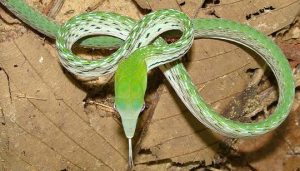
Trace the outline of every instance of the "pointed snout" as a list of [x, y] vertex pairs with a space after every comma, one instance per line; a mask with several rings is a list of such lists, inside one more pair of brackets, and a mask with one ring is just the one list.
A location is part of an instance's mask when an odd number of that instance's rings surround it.
[[137, 121], [138, 117], [133, 117], [129, 118], [125, 117], [127, 118], [122, 118], [122, 123], [126, 137], [129, 138], [133, 138], [135, 131], [137, 123]]

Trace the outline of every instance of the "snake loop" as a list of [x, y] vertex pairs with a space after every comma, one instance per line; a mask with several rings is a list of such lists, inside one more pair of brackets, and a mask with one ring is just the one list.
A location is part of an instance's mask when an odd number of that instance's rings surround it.
[[[217, 132], [224, 135], [235, 137], [253, 136], [263, 134], [278, 127], [288, 115], [291, 108], [295, 92], [295, 86], [291, 69], [284, 55], [276, 44], [266, 36], [252, 28], [246, 25], [222, 19], [194, 19], [191, 21], [183, 14], [174, 10], [167, 10], [161, 11], [147, 15], [144, 19], [136, 23], [134, 20], [117, 14], [100, 12], [83, 14], [68, 21], [63, 27], [29, 7], [23, 0], [0, 0], [0, 2], [26, 23], [49, 37], [57, 39], [57, 45], [59, 52], [62, 65], [74, 74], [85, 77], [96, 77], [114, 72], [117, 68], [120, 61], [125, 58], [133, 54], [139, 47], [143, 47], [155, 40], [155, 44], [153, 48], [143, 50], [139, 51], [152, 53], [149, 58], [145, 58], [147, 70], [159, 66], [183, 102], [195, 117], [205, 125]], [[192, 38], [210, 38], [231, 41], [247, 47], [255, 52], [265, 60], [272, 70], [277, 80], [279, 91], [279, 99], [276, 109], [271, 116], [264, 120], [256, 123], [242, 123], [224, 118], [209, 107], [198, 93], [197, 89], [193, 84], [187, 72], [182, 64], [178, 62], [172, 63], [167, 63], [179, 58], [190, 48]], [[95, 47], [120, 47], [115, 53], [105, 59], [91, 60], [85, 60], [73, 54], [70, 49], [73, 44], [83, 36], [94, 35], [110, 35], [92, 38], [87, 41], [80, 42], [84, 45], [89, 45]], [[156, 39], [160, 33], [172, 29], [180, 29], [183, 33], [181, 40], [175, 43], [168, 45], [162, 42], [161, 39]], [[175, 24], [167, 23], [170, 21], [175, 22]], [[126, 40], [124, 44], [122, 40]], [[147, 53], [143, 54], [147, 57]]]
[[[23, 0], [0, 0], [0, 2], [25, 22], [34, 28], [52, 38], [56, 38], [56, 43], [62, 65], [73, 74], [83, 77], [97, 77], [116, 72], [115, 77], [115, 98], [116, 108], [121, 116], [123, 125], [129, 144], [129, 165], [133, 165], [131, 139], [134, 134], [138, 116], [143, 107], [144, 99], [147, 83], [147, 71], [155, 67], [159, 67], [181, 100], [195, 117], [202, 123], [213, 130], [221, 134], [232, 137], [254, 136], [266, 133], [280, 125], [288, 115], [291, 108], [295, 92], [295, 87], [292, 72], [287, 60], [277, 45], [264, 35], [249, 26], [222, 19], [198, 19], [190, 20], [184, 13], [174, 10], [161, 10], [148, 14], [141, 20], [137, 22], [130, 18], [113, 13], [97, 12], [82, 14], [71, 19], [61, 26], [27, 6]], [[272, 115], [262, 121], [255, 123], [242, 123], [228, 119], [220, 115], [209, 106], [199, 94], [182, 63], [176, 60], [183, 56], [191, 46], [194, 38], [207, 38], [225, 40], [240, 44], [256, 52], [269, 66], [276, 77], [279, 89], [279, 97], [277, 106]], [[89, 38], [80, 44], [98, 47], [120, 47], [117, 51], [107, 58], [94, 60], [87, 60], [73, 54], [71, 50], [73, 44], [81, 38], [96, 35], [102, 35], [97, 37]], [[180, 30], [182, 34], [181, 38], [174, 43], [168, 44], [158, 37], [162, 33], [169, 30]]]
[[[194, 33], [191, 20], [183, 13], [175, 10], [160, 10], [145, 16], [143, 19], [137, 22], [127, 17], [125, 17], [115, 13], [103, 12], [95, 12], [83, 14], [75, 17], [66, 22], [59, 30], [56, 43], [62, 65], [73, 74], [83, 77], [99, 77], [111, 73], [115, 71], [121, 59], [125, 58], [137, 49], [145, 46], [156, 40], [159, 35], [170, 30], [179, 30], [183, 33], [181, 37], [177, 42], [170, 44], [160, 44], [157, 50], [166, 58], [159, 58], [165, 61], [173, 61], [184, 55], [190, 48], [194, 37]], [[118, 50], [111, 55], [103, 59], [93, 60], [84, 59], [72, 53], [71, 49], [73, 44], [80, 39], [87, 36], [92, 36], [95, 35], [107, 35], [119, 38], [125, 41]], [[149, 69], [150, 69], [162, 64], [156, 60], [152, 60], [147, 58]], [[153, 58], [157, 59], [157, 53], [153, 54]], [[177, 54], [182, 51], [185, 53]], [[158, 44], [159, 40], [156, 41]]]

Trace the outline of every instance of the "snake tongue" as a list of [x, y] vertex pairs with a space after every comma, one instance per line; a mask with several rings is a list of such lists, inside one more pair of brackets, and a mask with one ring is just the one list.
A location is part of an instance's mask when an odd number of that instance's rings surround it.
[[138, 117], [133, 117], [129, 118], [122, 118], [122, 123], [123, 127], [126, 137], [131, 139], [134, 135], [137, 123], [137, 121]]

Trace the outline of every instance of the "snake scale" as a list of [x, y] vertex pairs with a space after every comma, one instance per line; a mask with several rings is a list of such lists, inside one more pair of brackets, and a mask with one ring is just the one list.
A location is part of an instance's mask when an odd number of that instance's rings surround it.
[[[0, 0], [0, 2], [24, 22], [51, 38], [55, 39], [61, 63], [68, 71], [76, 75], [87, 78], [93, 78], [115, 73], [115, 106], [121, 117], [126, 136], [129, 140], [129, 146], [131, 150], [131, 139], [134, 134], [139, 113], [143, 110], [147, 79], [147, 72], [156, 67], [160, 68], [179, 97], [192, 114], [202, 123], [211, 129], [223, 135], [231, 137], [243, 137], [260, 135], [276, 128], [285, 120], [291, 108], [295, 92], [295, 86], [291, 69], [284, 55], [276, 44], [265, 35], [246, 25], [223, 19], [191, 19], [184, 13], [171, 9], [152, 12], [139, 21], [115, 13], [105, 12], [92, 12], [79, 15], [72, 18], [61, 26], [30, 7], [22, 0]], [[225, 118], [217, 113], [208, 105], [198, 93], [182, 63], [178, 61], [189, 49], [196, 38], [219, 39], [237, 43], [250, 49], [259, 55], [269, 66], [275, 75], [279, 89], [279, 97], [277, 106], [273, 114], [264, 120], [254, 123], [243, 123]], [[102, 48], [118, 47], [118, 50], [111, 55], [103, 59], [87, 60], [73, 54], [71, 50], [73, 44], [79, 41], [82, 46]], [[178, 41], [168, 44], [159, 36], [163, 33], [172, 30], [178, 30], [183, 33]], [[129, 154], [130, 165], [132, 165], [132, 153], [130, 149]], [[84, 36], [89, 38], [83, 40]]]

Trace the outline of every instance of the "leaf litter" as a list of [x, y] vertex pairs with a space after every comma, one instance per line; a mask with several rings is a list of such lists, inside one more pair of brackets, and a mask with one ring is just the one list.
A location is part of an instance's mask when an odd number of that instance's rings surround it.
[[[0, 96], [1, 146], [0, 155], [2, 162], [0, 166], [3, 170], [106, 170], [127, 170], [127, 141], [123, 134], [122, 126], [118, 115], [113, 109], [113, 90], [111, 78], [103, 79], [110, 82], [106, 87], [98, 81], [81, 81], [68, 73], [59, 64], [53, 42], [40, 35], [35, 35], [29, 27], [25, 26], [1, 6], [0, 32], [1, 36], [0, 64], [1, 90]], [[135, 170], [171, 170], [178, 169], [187, 170], [208, 169], [235, 170], [242, 169], [247, 170], [294, 169], [299, 168], [299, 136], [297, 132], [299, 117], [299, 97], [295, 100], [294, 111], [286, 122], [272, 133], [257, 138], [235, 140], [225, 138], [212, 132], [197, 121], [187, 110], [158, 70], [150, 72], [146, 101], [147, 109], [142, 113], [134, 142]], [[166, 8], [174, 8], [186, 12], [190, 17], [215, 18], [225, 18], [249, 24], [269, 35], [275, 36], [289, 59], [297, 62], [297, 44], [299, 40], [296, 31], [291, 35], [290, 31], [297, 27], [296, 17], [299, 10], [299, 1], [278, 1], [272, 0], [264, 1], [236, 0], [228, 1], [208, 0], [204, 1], [186, 0], [180, 1], [170, 0], [157, 2], [152, 0], [137, 0], [137, 5], [129, 1], [100, 1], [92, 0], [79, 3], [65, 2], [55, 16], [55, 20], [62, 23], [72, 16], [77, 15], [87, 10], [98, 10], [113, 11], [139, 19], [145, 12], [141, 4], [147, 7], [145, 11]], [[246, 107], [239, 102], [255, 99], [254, 104], [264, 91], [270, 90], [268, 97], [277, 90], [271, 76], [265, 69], [260, 77], [257, 72], [266, 67], [254, 54], [236, 45], [214, 40], [201, 39], [196, 41], [188, 55], [183, 60], [195, 84], [206, 101], [217, 111], [223, 114], [230, 113], [235, 117]], [[261, 106], [268, 108], [254, 113], [250, 121], [262, 119], [266, 116], [265, 111], [273, 111], [276, 94], [272, 101]], [[41, 11], [48, 9], [52, 1], [27, 0], [31, 5]], [[258, 78], [259, 83], [247, 93], [251, 81]], [[296, 82], [300, 78], [295, 76]]]

